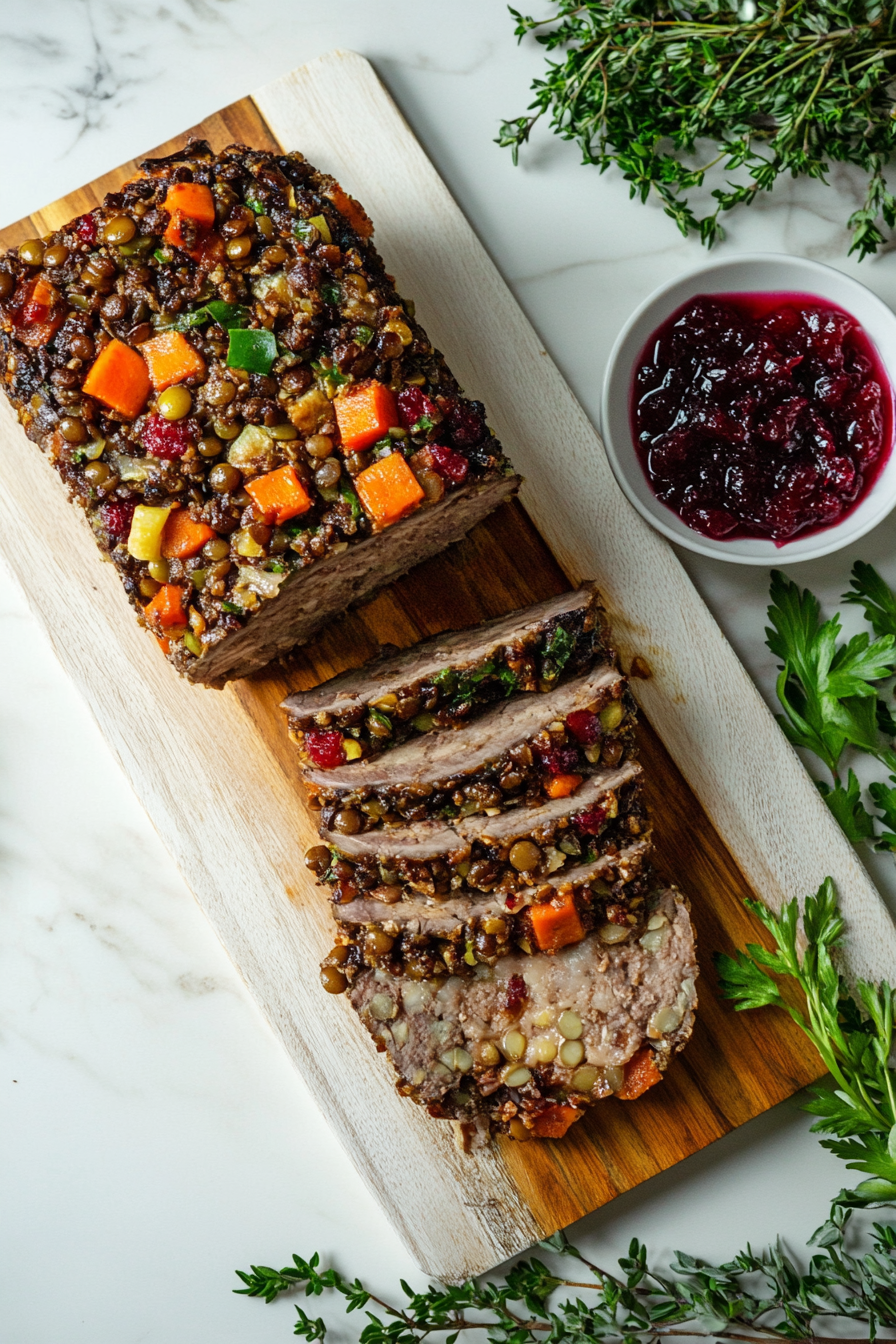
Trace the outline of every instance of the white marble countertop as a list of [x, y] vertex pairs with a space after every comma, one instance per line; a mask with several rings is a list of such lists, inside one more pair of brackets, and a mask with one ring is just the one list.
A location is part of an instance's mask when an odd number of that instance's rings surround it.
[[[291, 1338], [292, 1303], [266, 1305], [230, 1295], [236, 1269], [314, 1251], [382, 1291], [420, 1274], [328, 1129], [213, 935], [8, 576], [0, 571], [0, 1153], [0, 1335], [11, 1344], [168, 1344], [179, 1340], [257, 1341]], [[542, 56], [533, 43], [516, 48], [507, 11], [497, 0], [344, 0], [337, 6], [290, 0], [166, 0], [166, 5], [139, 5], [133, 0], [48, 0], [30, 7], [5, 0], [0, 9], [0, 220], [13, 220], [153, 145], [281, 73], [338, 45], [370, 57], [590, 414], [596, 419], [603, 366], [616, 333], [633, 307], [657, 284], [705, 259], [697, 243], [681, 239], [660, 209], [630, 204], [624, 182], [580, 167], [575, 149], [538, 132], [519, 170], [493, 142], [500, 118], [522, 113]], [[660, 1257], [676, 1247], [716, 1257], [782, 1236], [800, 1248], [849, 1174], [808, 1135], [808, 1120], [793, 1101], [578, 1225], [575, 1236], [606, 1262], [639, 1234]], [[720, 255], [751, 250], [798, 252], [852, 271], [889, 303], [896, 303], [896, 261], [891, 254], [860, 267], [846, 260], [845, 218], [854, 207], [855, 182], [838, 170], [835, 189], [791, 183], [732, 221]], [[773, 665], [763, 643], [767, 572], [685, 557], [688, 570], [765, 694], [773, 692]], [[896, 579], [890, 520], [856, 549], [793, 571], [833, 605], [857, 556]], [[896, 909], [894, 862], [877, 858], [874, 873]]]

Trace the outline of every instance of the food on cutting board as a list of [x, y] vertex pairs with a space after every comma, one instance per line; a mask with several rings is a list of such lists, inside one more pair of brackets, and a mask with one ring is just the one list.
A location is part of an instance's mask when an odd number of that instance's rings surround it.
[[4, 387], [28, 434], [44, 451], [88, 517], [100, 548], [115, 564], [130, 600], [175, 667], [193, 681], [215, 686], [263, 667], [388, 581], [455, 541], [516, 491], [518, 483], [477, 402], [467, 398], [398, 292], [371, 240], [372, 225], [361, 206], [299, 154], [270, 154], [235, 145], [218, 154], [196, 139], [178, 154], [143, 162], [141, 173], [98, 206], [43, 239], [33, 239], [0, 257], [0, 334]]
[[[660, 1080], [669, 1060], [690, 1036], [696, 1004], [694, 938], [685, 897], [660, 885], [650, 866], [651, 836], [632, 739], [635, 711], [593, 586], [577, 593], [389, 656], [284, 702], [322, 841], [309, 850], [305, 862], [330, 894], [338, 939], [321, 967], [322, 985], [330, 993], [345, 993], [380, 1050], [389, 1054], [402, 1093], [456, 1124], [463, 1147], [501, 1131], [520, 1138], [561, 1137], [586, 1108], [611, 1095], [632, 1100]], [[548, 646], [545, 618], [585, 611], [594, 635], [587, 648], [580, 630], [575, 672], [504, 686], [500, 670], [517, 667], [523, 645], [535, 659]], [[425, 729], [394, 731], [390, 719], [384, 743], [371, 750], [370, 714], [385, 695], [431, 708]], [[340, 742], [329, 769], [315, 761], [311, 741], [331, 732]], [[467, 669], [485, 667], [494, 681], [486, 694]], [[445, 669], [451, 674], [450, 714], [437, 679]]]
[[782, 542], [825, 529], [842, 520], [865, 498], [889, 458], [893, 442], [893, 395], [888, 375], [873, 344], [855, 318], [829, 301], [805, 294], [741, 293], [698, 296], [679, 309], [651, 336], [635, 366], [631, 433], [653, 493], [691, 528], [717, 540], [760, 536]]
[[305, 764], [327, 770], [395, 746], [412, 736], [465, 723], [471, 710], [522, 692], [551, 692], [562, 680], [586, 671], [601, 654], [607, 663], [614, 659], [595, 587], [588, 585], [530, 607], [522, 620], [518, 612], [464, 631], [452, 631], [407, 649], [384, 652], [380, 658], [336, 677], [311, 690], [293, 694], [285, 701], [291, 738], [298, 745]]

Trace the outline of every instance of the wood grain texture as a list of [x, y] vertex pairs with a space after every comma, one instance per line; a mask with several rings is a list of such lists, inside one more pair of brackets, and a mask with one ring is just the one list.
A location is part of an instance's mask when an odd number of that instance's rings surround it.
[[[896, 940], [883, 905], [668, 546], [643, 524], [615, 487], [599, 441], [478, 242], [366, 61], [334, 53], [194, 127], [219, 149], [232, 140], [301, 149], [369, 206], [385, 260], [471, 394], [482, 397], [512, 457], [527, 477], [526, 506], [508, 505], [445, 556], [422, 565], [358, 612], [350, 613], [282, 667], [214, 693], [180, 681], [134, 621], [111, 566], [99, 563], [90, 531], [4, 402], [0, 408], [0, 547], [120, 762], [230, 955], [358, 1167], [422, 1266], [446, 1279], [479, 1272], [703, 1147], [819, 1076], [820, 1066], [788, 1019], [767, 1012], [741, 1017], [715, 999], [710, 955], [758, 936], [741, 903], [752, 888], [772, 904], [815, 887], [823, 874], [835, 874], [851, 920], [855, 969], [871, 974], [892, 966]], [[655, 675], [635, 688], [662, 740], [644, 723], [640, 735], [663, 875], [690, 893], [702, 953], [701, 1008], [693, 1040], [658, 1090], [634, 1104], [603, 1102], [560, 1143], [501, 1144], [469, 1157], [456, 1152], [447, 1129], [395, 1094], [389, 1072], [343, 1000], [322, 994], [316, 964], [332, 938], [326, 903], [301, 861], [314, 834], [278, 705], [288, 689], [308, 686], [372, 656], [381, 641], [406, 645], [443, 629], [472, 623], [564, 590], [570, 578], [597, 577], [607, 594], [625, 656], [646, 656]], [[0, 233], [8, 246], [89, 208], [134, 169], [129, 165]], [[33, 537], [47, 541], [35, 565]]]

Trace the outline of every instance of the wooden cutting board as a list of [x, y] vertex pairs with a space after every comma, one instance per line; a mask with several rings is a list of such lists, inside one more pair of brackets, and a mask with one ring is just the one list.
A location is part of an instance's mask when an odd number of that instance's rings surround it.
[[[424, 1269], [446, 1279], [480, 1272], [688, 1156], [791, 1094], [821, 1074], [819, 1062], [786, 1017], [769, 1012], [737, 1015], [715, 997], [711, 955], [759, 936], [741, 901], [751, 890], [774, 906], [834, 875], [850, 923], [852, 970], [880, 977], [896, 963], [896, 935], [879, 897], [670, 548], [642, 522], [618, 490], [595, 432], [369, 64], [352, 53], [333, 52], [193, 127], [218, 149], [232, 141], [299, 149], [361, 199], [376, 222], [378, 243], [390, 269], [470, 394], [484, 399], [495, 428], [525, 480], [521, 505], [508, 505], [448, 554], [421, 566], [359, 612], [348, 615], [282, 668], [216, 692], [189, 686], [178, 678], [133, 618], [111, 566], [100, 563], [87, 525], [3, 401], [0, 411], [0, 549], [221, 940], [362, 1174]], [[550, 596], [587, 576], [602, 584], [626, 667], [637, 653], [653, 674], [633, 686], [649, 720], [640, 735], [663, 875], [690, 893], [701, 949], [700, 1014], [692, 1041], [658, 1088], [634, 1104], [604, 1101], [560, 1142], [497, 1145], [467, 1157], [455, 1149], [449, 1129], [396, 1095], [388, 1068], [343, 1000], [320, 990], [316, 966], [333, 941], [326, 899], [309, 878], [302, 856], [314, 833], [277, 703], [289, 689], [309, 686], [373, 655], [380, 640], [404, 644]], [[90, 208], [134, 170], [130, 163], [0, 233], [6, 247], [47, 231]], [[167, 153], [185, 142], [186, 134], [151, 153]]]

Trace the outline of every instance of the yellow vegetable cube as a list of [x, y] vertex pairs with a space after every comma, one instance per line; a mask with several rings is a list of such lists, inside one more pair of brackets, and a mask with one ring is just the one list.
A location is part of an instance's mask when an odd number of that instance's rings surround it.
[[159, 507], [138, 505], [135, 510], [128, 539], [127, 547], [129, 554], [137, 560], [146, 561], [153, 561], [161, 558], [161, 543], [162, 533], [171, 511], [170, 507]]
[[264, 554], [264, 549], [254, 539], [248, 529], [243, 529], [237, 533], [235, 540], [236, 544], [235, 549], [240, 556], [251, 558], [258, 558]]

